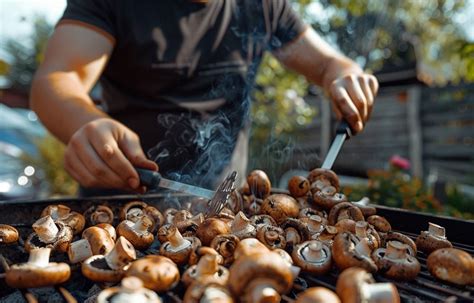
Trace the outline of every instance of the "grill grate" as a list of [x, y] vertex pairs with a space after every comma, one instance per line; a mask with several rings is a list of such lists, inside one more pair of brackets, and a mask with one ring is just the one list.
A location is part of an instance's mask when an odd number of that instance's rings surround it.
[[[79, 198], [63, 199], [55, 199], [36, 201], [18, 201], [10, 202], [0, 201], [0, 223], [9, 224], [17, 228], [24, 239], [31, 231], [31, 225], [45, 206], [52, 204], [65, 204], [77, 211], [83, 211], [92, 205], [105, 204], [112, 208], [116, 214], [123, 204], [133, 200], [142, 200], [162, 210], [166, 208], [179, 206], [178, 199], [184, 203], [188, 197], [178, 194], [168, 194], [140, 195], [102, 197], [84, 200]], [[392, 282], [397, 286], [402, 302], [474, 302], [474, 287], [470, 286], [462, 287], [437, 280], [429, 274], [426, 265], [426, 255], [419, 251], [417, 257], [421, 265], [421, 271], [415, 280], [408, 282], [400, 282], [385, 278], [377, 274], [373, 277], [379, 282]], [[383, 207], [378, 207], [377, 213], [387, 218], [396, 230], [414, 239], [421, 230], [425, 230], [430, 222], [443, 225], [446, 229], [453, 246], [474, 255], [474, 237], [468, 233], [474, 231], [474, 222], [430, 215]], [[55, 294], [65, 302], [83, 301], [94, 284], [81, 277], [79, 266], [75, 265], [71, 267], [73, 275], [69, 282], [60, 287], [50, 288], [48, 292], [38, 295], [37, 290], [26, 290], [18, 291], [17, 295], [22, 297], [28, 302], [38, 302], [32, 297], [37, 297], [40, 302], [51, 295]], [[330, 273], [324, 276], [317, 277], [302, 273], [295, 281], [294, 287], [291, 292], [283, 297], [283, 302], [292, 302], [298, 293], [309, 287], [321, 286], [334, 290], [339, 272], [334, 268]], [[0, 247], [0, 253], [11, 263], [25, 262], [29, 256], [24, 252], [21, 241], [18, 245], [12, 245]], [[181, 285], [174, 290], [160, 295], [164, 302], [181, 303], [184, 289]], [[7, 296], [16, 291], [14, 289], [8, 288], [2, 278], [3, 266], [0, 266], [0, 302], [7, 302]], [[52, 260], [58, 262], [67, 261], [65, 255], [53, 255]]]

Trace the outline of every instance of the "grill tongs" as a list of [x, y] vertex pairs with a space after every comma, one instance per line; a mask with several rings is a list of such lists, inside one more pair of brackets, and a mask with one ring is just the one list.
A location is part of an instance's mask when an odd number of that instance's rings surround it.
[[352, 131], [349, 125], [346, 120], [342, 120], [339, 124], [336, 131], [336, 135], [333, 141], [324, 161], [321, 167], [325, 169], [331, 169], [344, 143], [348, 139], [352, 136]]
[[141, 184], [145, 186], [149, 189], [165, 188], [209, 199], [206, 217], [211, 217], [219, 214], [226, 205], [231, 193], [235, 188], [235, 183], [237, 175], [236, 171], [231, 172], [226, 179], [220, 184], [216, 191], [214, 191], [164, 178], [162, 176], [159, 172], [149, 170], [140, 168], [135, 168], [139, 175]]

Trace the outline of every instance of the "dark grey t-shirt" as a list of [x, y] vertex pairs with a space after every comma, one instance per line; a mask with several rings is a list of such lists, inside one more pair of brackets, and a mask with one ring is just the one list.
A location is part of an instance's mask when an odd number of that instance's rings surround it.
[[139, 134], [144, 148], [150, 157], [160, 165], [160, 169], [165, 176], [206, 186], [229, 162], [239, 131], [246, 125], [249, 111], [249, 93], [254, 82], [254, 77], [264, 51], [276, 49], [295, 39], [305, 28], [287, 0], [210, 0], [205, 5], [187, 0], [68, 0], [68, 4], [60, 23], [76, 23], [95, 29], [115, 43], [113, 53], [100, 79], [105, 107], [111, 116], [121, 121]]

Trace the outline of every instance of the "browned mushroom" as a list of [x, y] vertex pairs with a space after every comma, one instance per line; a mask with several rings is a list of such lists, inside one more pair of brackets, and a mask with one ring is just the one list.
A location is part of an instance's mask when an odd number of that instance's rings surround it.
[[332, 170], [320, 168], [316, 168], [316, 169], [311, 170], [307, 178], [312, 186], [315, 182], [319, 189], [321, 189], [327, 186], [332, 186], [337, 190], [335, 191], [339, 191], [339, 180], [337, 176]]
[[389, 222], [383, 217], [376, 215], [372, 215], [367, 218], [367, 222], [373, 226], [374, 226], [375, 230], [382, 233], [387, 233], [391, 230], [391, 226]]
[[45, 208], [41, 213], [40, 217], [50, 216], [55, 223], [59, 221], [70, 227], [71, 227], [74, 235], [81, 233], [84, 228], [85, 224], [85, 220], [84, 216], [77, 212], [73, 211], [68, 207], [64, 205], [58, 204], [60, 205], [50, 205]]
[[95, 255], [87, 259], [82, 263], [81, 270], [83, 275], [90, 280], [97, 282], [106, 282], [115, 283], [121, 280], [129, 264], [136, 259], [136, 252], [131, 243], [123, 237], [119, 237], [112, 251], [105, 255]]
[[451, 242], [446, 238], [445, 231], [444, 227], [429, 222], [428, 231], [421, 231], [420, 235], [416, 238], [416, 245], [419, 251], [429, 254], [434, 251], [441, 248], [451, 248], [452, 246]]
[[146, 216], [152, 221], [152, 225], [149, 232], [155, 233], [159, 228], [159, 227], [163, 225], [165, 220], [164, 216], [155, 207], [151, 206], [144, 202], [140, 201], [131, 201], [123, 206], [120, 212], [120, 221], [128, 220], [133, 222], [137, 222], [142, 216]]
[[266, 246], [257, 239], [255, 238], [248, 238], [240, 241], [237, 246], [234, 252], [234, 259], [236, 260], [244, 256], [252, 255], [252, 254], [268, 252], [270, 251]]
[[247, 182], [249, 186], [250, 190], [250, 192], [258, 198], [262, 199], [269, 195], [271, 190], [271, 184], [270, 180], [265, 172], [261, 170], [254, 170], [250, 172], [250, 173], [247, 177]]
[[251, 237], [255, 237], [256, 235], [256, 228], [252, 225], [250, 220], [247, 218], [243, 212], [239, 212], [235, 217], [231, 224], [231, 233], [235, 235], [240, 239], [250, 238]]
[[195, 237], [187, 237], [183, 238], [180, 232], [176, 227], [172, 227], [169, 231], [168, 237], [169, 241], [162, 244], [160, 248], [160, 254], [169, 258], [174, 262], [179, 265], [183, 265], [187, 263], [191, 253], [197, 246], [201, 246], [201, 243], [199, 239]]
[[391, 241], [387, 243], [387, 248], [379, 248], [372, 253], [372, 257], [381, 273], [385, 276], [392, 279], [409, 281], [415, 279], [419, 272], [421, 267], [417, 259], [407, 253], [408, 249], [408, 245], [402, 243], [397, 241]]
[[298, 217], [299, 211], [299, 206], [297, 202], [293, 197], [283, 194], [274, 194], [267, 197], [263, 202], [261, 206], [261, 213], [269, 215], [279, 224], [283, 223], [287, 218], [294, 218]]
[[341, 303], [339, 297], [332, 291], [326, 288], [322, 287], [312, 287], [307, 289], [303, 292], [298, 295], [296, 301], [293, 303]]
[[441, 280], [464, 286], [467, 285], [474, 285], [474, 260], [469, 253], [455, 248], [442, 248], [433, 252], [428, 256], [427, 265], [429, 272], [435, 277]]
[[59, 221], [55, 223], [50, 216], [46, 216], [39, 219], [33, 224], [33, 228], [34, 232], [29, 235], [25, 243], [25, 248], [28, 252], [34, 248], [47, 247], [51, 248], [54, 251], [62, 252], [66, 252], [70, 242], [71, 242], [73, 235], [72, 230], [70, 227]]
[[152, 255], [148, 255], [131, 263], [124, 276], [133, 276], [142, 280], [145, 287], [158, 292], [164, 292], [173, 289], [178, 283], [180, 279], [180, 274], [177, 265], [170, 259], [164, 256]]
[[261, 206], [263, 202], [263, 200], [255, 197], [254, 195], [249, 195], [251, 196], [243, 196], [243, 200], [244, 212], [250, 215], [260, 214], [261, 210]]
[[188, 260], [188, 264], [189, 266], [197, 264], [201, 258], [205, 255], [209, 254], [214, 255], [217, 257], [218, 261], [219, 264], [223, 264], [224, 260], [223, 258], [214, 248], [205, 246], [198, 246], [194, 248], [194, 249], [191, 253]]
[[269, 251], [261, 253], [255, 253], [237, 258], [230, 268], [229, 286], [233, 294], [245, 302], [253, 302], [257, 303], [270, 302], [279, 302], [281, 294], [285, 294], [291, 289], [295, 276], [285, 260], [276, 253]]
[[336, 292], [343, 303], [377, 302], [392, 303], [400, 303], [400, 298], [396, 286], [391, 283], [376, 283], [371, 274], [360, 268], [355, 267], [344, 270], [339, 276], [336, 286]]
[[396, 241], [401, 242], [407, 245], [408, 245], [408, 251], [411, 256], [416, 257], [417, 253], [417, 248], [415, 242], [409, 237], [403, 234], [396, 232], [391, 231], [384, 235], [383, 238], [384, 243], [388, 243], [390, 241]]
[[114, 219], [114, 215], [112, 210], [108, 206], [104, 205], [93, 205], [88, 209], [84, 212], [84, 216], [89, 226], [94, 226], [101, 223], [105, 223], [112, 224]]
[[308, 179], [302, 176], [294, 176], [289, 180], [288, 185], [288, 189], [291, 195], [295, 198], [301, 197], [307, 195], [310, 189], [310, 183]]
[[228, 266], [233, 263], [234, 259], [234, 253], [237, 246], [240, 241], [240, 239], [234, 235], [230, 234], [224, 235], [219, 235], [215, 237], [212, 241], [210, 246], [216, 250], [223, 258], [223, 265]]
[[100, 223], [94, 226], [99, 227], [107, 231], [114, 242], [115, 240], [116, 242], [117, 236], [116, 231], [114, 227], [111, 224], [107, 223]]
[[291, 251], [295, 245], [308, 240], [311, 238], [311, 235], [308, 228], [306, 224], [301, 221], [297, 219], [291, 218], [286, 219], [281, 226], [284, 231], [285, 235], [286, 245], [286, 250]]
[[117, 227], [117, 231], [118, 235], [124, 237], [131, 242], [134, 247], [139, 250], [144, 250], [151, 246], [154, 240], [154, 235], [149, 231], [153, 224], [152, 220], [146, 216], [141, 216], [135, 223], [129, 220], [125, 220], [120, 223]]
[[301, 197], [299, 197], [295, 198], [298, 203], [300, 209], [312, 208], [314, 204], [313, 197], [311, 193], [311, 191], [310, 190], [307, 194]]
[[364, 216], [364, 217], [368, 217], [376, 214], [376, 210], [375, 207], [369, 205], [370, 201], [368, 197], [364, 197], [360, 200], [351, 202], [352, 204], [356, 206], [360, 209]]
[[331, 210], [334, 206], [340, 203], [345, 202], [347, 201], [347, 197], [343, 194], [342, 193], [338, 193], [335, 188], [331, 186], [326, 186], [328, 187], [325, 187], [319, 191], [314, 193], [313, 197], [314, 203], [316, 206], [322, 208], [327, 211]]
[[85, 229], [82, 235], [83, 239], [77, 241], [70, 244], [68, 248], [68, 256], [71, 263], [76, 263], [81, 262], [90, 257], [94, 255], [104, 255], [108, 253], [112, 250], [114, 246], [114, 242], [109, 233], [104, 229], [97, 226], [93, 226]]
[[251, 223], [256, 227], [257, 227], [260, 225], [272, 225], [277, 226], [276, 222], [275, 221], [271, 216], [267, 215], [253, 215], [250, 219]]
[[143, 283], [140, 279], [133, 277], [125, 277], [121, 282], [121, 287], [113, 287], [102, 290], [99, 294], [96, 301], [98, 303], [129, 303], [133, 302], [148, 303], [161, 303], [161, 300], [156, 293], [148, 289], [143, 287]]
[[368, 244], [372, 251], [373, 250], [379, 248], [381, 245], [381, 240], [379, 235], [372, 226], [370, 226], [367, 222], [363, 221], [357, 221], [355, 225], [355, 235], [360, 239], [364, 238], [367, 239]]
[[296, 246], [292, 253], [293, 262], [302, 269], [302, 271], [311, 273], [317, 275], [323, 275], [328, 272], [331, 268], [331, 249], [327, 246], [321, 242], [316, 240], [310, 240], [297, 245]]
[[235, 303], [230, 292], [227, 287], [219, 284], [206, 281], [196, 281], [187, 288], [185, 293], [183, 302], [190, 303]]
[[235, 214], [244, 209], [243, 202], [243, 198], [240, 192], [236, 190], [232, 190], [231, 194], [227, 203], [227, 207]]
[[228, 224], [221, 220], [216, 218], [207, 218], [204, 222], [200, 224], [196, 232], [197, 236], [205, 246], [209, 246], [212, 240], [217, 236], [222, 234], [226, 234], [230, 233], [230, 228]]
[[[310, 217], [314, 215], [320, 216], [321, 218], [326, 219], [327, 217], [327, 213], [323, 210], [318, 210], [314, 208], [308, 207], [310, 208], [305, 208], [300, 210], [298, 217], [298, 218], [302, 219], [300, 218]], [[324, 224], [327, 224], [327, 222], [324, 222]]]
[[313, 215], [309, 217], [300, 218], [299, 220], [304, 223], [307, 227], [312, 237], [317, 235], [322, 232], [324, 228], [324, 224], [323, 220], [320, 216], [316, 215]]
[[333, 226], [337, 228], [338, 233], [346, 232], [355, 233], [355, 227], [356, 223], [354, 220], [350, 219], [343, 219], [341, 220], [340, 220]]
[[338, 234], [334, 239], [332, 250], [333, 259], [338, 268], [342, 270], [354, 266], [363, 268], [372, 273], [377, 271], [377, 266], [371, 258], [372, 251], [369, 246], [366, 238], [359, 239], [354, 235], [348, 232], [344, 232]]
[[286, 261], [288, 266], [292, 267], [293, 269], [292, 265], [294, 264], [293, 260], [291, 256], [286, 250], [278, 248], [274, 249], [271, 251], [274, 252], [280, 255], [280, 257]]
[[0, 244], [9, 244], [17, 242], [19, 238], [19, 234], [17, 229], [12, 226], [4, 224], [0, 224]]
[[334, 237], [337, 235], [338, 231], [338, 229], [337, 228], [333, 226], [327, 225], [322, 232], [318, 235], [316, 239], [322, 241], [322, 242], [330, 247], [332, 247]]
[[[195, 216], [191, 216], [189, 219], [188, 216], [181, 215], [179, 212], [175, 215], [173, 222], [174, 221], [173, 225], [175, 225], [183, 235], [184, 236], [195, 236], [198, 228], [201, 223], [205, 220], [204, 216], [201, 212]], [[180, 221], [179, 217], [183, 218]]]
[[163, 223], [166, 224], [172, 224], [173, 220], [173, 219], [175, 215], [178, 211], [177, 209], [173, 208], [169, 208], [165, 210], [163, 214], [165, 222]]
[[188, 268], [183, 275], [181, 280], [185, 286], [189, 286], [192, 282], [205, 279], [212, 282], [217, 284], [226, 285], [229, 278], [229, 272], [227, 268], [218, 264], [218, 255], [207, 254], [202, 257], [196, 265], [193, 265]]
[[68, 280], [71, 274], [69, 265], [65, 263], [53, 263], [49, 262], [49, 258], [51, 250], [50, 248], [39, 248], [30, 250], [29, 259], [27, 263], [12, 265], [6, 272], [5, 280], [8, 285], [13, 288], [31, 288], [51, 286], [62, 283]]
[[168, 238], [169, 230], [174, 226], [170, 223], [166, 224], [165, 224], [160, 227], [157, 233], [157, 237], [160, 242], [160, 243], [164, 243], [168, 241]]
[[257, 229], [257, 233], [256, 238], [260, 241], [271, 250], [278, 248], [284, 249], [286, 246], [286, 240], [284, 230], [279, 227], [271, 225], [260, 225]]
[[328, 224], [333, 226], [339, 221], [343, 219], [350, 219], [356, 221], [364, 221], [364, 217], [362, 213], [358, 207], [354, 206], [349, 202], [342, 202], [340, 203], [339, 203], [333, 207], [331, 209], [328, 216]]

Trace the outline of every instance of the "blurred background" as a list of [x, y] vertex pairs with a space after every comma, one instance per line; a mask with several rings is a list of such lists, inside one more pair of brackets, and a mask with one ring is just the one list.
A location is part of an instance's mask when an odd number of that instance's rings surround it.
[[[346, 143], [333, 169], [341, 177], [345, 193], [354, 201], [368, 195], [373, 203], [466, 218], [474, 220], [474, 0], [292, 0], [295, 10], [329, 42], [378, 77], [381, 86], [371, 119], [363, 133]], [[58, 195], [74, 195], [78, 186], [65, 172], [62, 166], [63, 145], [46, 132], [34, 113], [28, 110], [28, 95], [32, 77], [42, 58], [46, 42], [65, 7], [67, 0], [0, 0], [0, 200], [26, 198], [38, 199]], [[296, 174], [306, 175], [307, 171], [320, 165], [330, 145], [336, 120], [323, 92], [307, 83], [305, 79], [284, 69], [269, 53], [261, 66], [253, 96], [253, 122], [249, 170], [256, 168], [263, 169], [271, 178], [273, 186], [285, 188], [289, 178]], [[100, 86], [92, 91], [92, 99], [100, 99]]]

